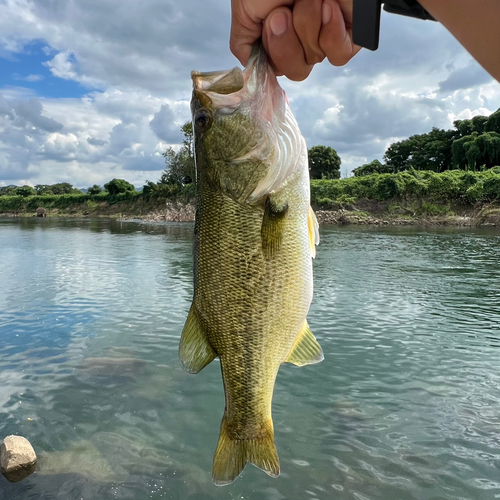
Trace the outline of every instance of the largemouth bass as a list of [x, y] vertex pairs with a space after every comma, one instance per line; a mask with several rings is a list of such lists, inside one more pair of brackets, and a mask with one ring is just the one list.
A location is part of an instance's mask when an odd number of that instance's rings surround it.
[[216, 357], [220, 358], [225, 394], [225, 408], [211, 476], [216, 485], [231, 484], [249, 461], [273, 477], [279, 476], [279, 460], [275, 444], [271, 408], [274, 385], [280, 365], [287, 361], [300, 366], [321, 361], [324, 353], [310, 330], [306, 320], [313, 293], [312, 257], [319, 242], [318, 224], [311, 208], [307, 152], [306, 145], [263, 48], [256, 46], [244, 71], [238, 69], [208, 73], [192, 72], [193, 94], [191, 103], [195, 143], [197, 200], [194, 236], [194, 297], [180, 342], [180, 358], [187, 372], [197, 373]]

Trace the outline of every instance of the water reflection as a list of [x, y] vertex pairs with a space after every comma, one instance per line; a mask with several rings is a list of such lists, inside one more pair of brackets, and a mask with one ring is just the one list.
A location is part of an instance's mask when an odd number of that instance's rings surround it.
[[[277, 380], [273, 410], [282, 474], [276, 481], [248, 466], [243, 477], [222, 492], [226, 499], [424, 499], [493, 498], [500, 495], [498, 437], [500, 401], [499, 347], [500, 307], [500, 234], [493, 230], [438, 230], [323, 227], [315, 267], [315, 297], [308, 322], [325, 350], [325, 362], [313, 367], [282, 366]], [[0, 435], [19, 434], [29, 437], [40, 457], [37, 473], [15, 486], [0, 478], [0, 500], [55, 498], [185, 498], [200, 499], [221, 498], [221, 490], [212, 485], [210, 475], [212, 455], [217, 439], [224, 399], [218, 362], [210, 364], [198, 378], [184, 373], [177, 359], [178, 341], [192, 293], [191, 258], [192, 224], [142, 224], [118, 221], [33, 218], [0, 221]]]

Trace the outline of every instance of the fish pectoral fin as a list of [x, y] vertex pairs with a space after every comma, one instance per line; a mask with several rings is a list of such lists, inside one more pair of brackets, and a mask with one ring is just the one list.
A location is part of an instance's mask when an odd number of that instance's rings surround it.
[[233, 439], [230, 435], [226, 415], [224, 415], [222, 420], [218, 445], [214, 457], [212, 473], [212, 479], [215, 484], [219, 486], [227, 485], [233, 482], [238, 476], [244, 468], [248, 461], [265, 472], [272, 477], [278, 477], [280, 472], [279, 460], [274, 439], [274, 435], [273, 426], [271, 418], [261, 424], [261, 436], [251, 439]]
[[214, 359], [217, 355], [208, 341], [202, 324], [198, 317], [194, 304], [192, 304], [184, 327], [182, 333], [179, 348], [179, 357], [186, 371], [194, 374], [200, 371]]
[[282, 243], [284, 222], [288, 209], [288, 204], [279, 205], [274, 203], [271, 198], [267, 198], [265, 208], [261, 229], [262, 247], [263, 253], [267, 260], [268, 259], [272, 258], [280, 248]]
[[317, 363], [323, 360], [324, 358], [323, 350], [309, 328], [307, 321], [305, 321], [285, 362], [288, 362], [300, 366]]
[[320, 243], [319, 229], [319, 225], [313, 209], [309, 205], [308, 220], [308, 231], [311, 253], [312, 258], [316, 258], [316, 246]]

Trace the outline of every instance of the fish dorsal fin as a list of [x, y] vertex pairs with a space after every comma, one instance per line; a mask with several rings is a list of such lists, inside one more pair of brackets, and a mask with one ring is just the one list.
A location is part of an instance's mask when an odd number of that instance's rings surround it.
[[264, 214], [261, 228], [262, 248], [264, 256], [268, 259], [272, 258], [277, 252], [281, 246], [283, 235], [283, 225], [288, 209], [288, 205], [286, 204], [281, 205], [275, 204], [269, 197], [266, 202]]
[[179, 357], [186, 371], [194, 374], [200, 371], [214, 359], [217, 355], [208, 341], [203, 326], [198, 317], [194, 304], [192, 304], [184, 327], [182, 332], [179, 349]]
[[322, 349], [309, 328], [307, 321], [305, 321], [285, 362], [288, 362], [300, 366], [317, 363], [324, 359], [324, 355]]
[[308, 220], [308, 230], [311, 253], [312, 258], [316, 258], [316, 245], [318, 245], [320, 241], [319, 230], [319, 225], [313, 209], [309, 205]]

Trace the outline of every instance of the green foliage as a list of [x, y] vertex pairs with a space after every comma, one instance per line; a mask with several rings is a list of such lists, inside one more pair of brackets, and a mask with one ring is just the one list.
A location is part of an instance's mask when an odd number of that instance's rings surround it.
[[433, 127], [430, 133], [414, 135], [407, 139], [391, 144], [384, 155], [385, 162], [392, 172], [400, 172], [412, 168], [416, 170], [431, 170], [437, 172], [441, 172], [450, 168], [452, 163], [452, 156], [451, 149], [453, 141], [456, 136], [456, 131], [447, 131]]
[[341, 160], [337, 153], [333, 148], [325, 146], [317, 145], [308, 150], [309, 166], [310, 175], [311, 179], [336, 179], [340, 178], [340, 170]]
[[453, 159], [454, 164], [459, 168], [469, 170], [478, 170], [480, 165], [484, 169], [490, 168], [500, 163], [500, 134], [496, 132], [490, 131], [482, 133], [474, 132], [470, 135], [465, 136], [455, 140], [452, 147]]
[[186, 122], [180, 129], [184, 136], [181, 148], [177, 151], [170, 147], [163, 153], [165, 159], [166, 167], [159, 181], [159, 184], [171, 184], [184, 185], [192, 183], [195, 178], [195, 164], [193, 142], [193, 131], [191, 122]]
[[88, 188], [87, 193], [87, 194], [91, 195], [95, 195], [100, 193], [104, 191], [103, 190], [99, 185], [94, 184], [94, 185]]
[[376, 173], [392, 173], [392, 168], [387, 165], [381, 163], [379, 160], [376, 159], [371, 162], [367, 164], [362, 165], [353, 170], [353, 174], [357, 177], [361, 176], [370, 175]]
[[450, 209], [447, 205], [436, 204], [428, 202], [423, 202], [421, 207], [415, 211], [420, 215], [434, 216], [445, 215], [449, 215], [452, 213]]
[[479, 135], [480, 134], [488, 132], [495, 132], [500, 133], [500, 109], [487, 117], [480, 115], [476, 116], [471, 119], [458, 120], [454, 121], [454, 125], [459, 133], [460, 137], [471, 135], [475, 132]]
[[491, 114], [488, 118], [486, 126], [486, 131], [490, 131], [500, 133], [500, 109], [495, 112]]
[[112, 196], [115, 196], [121, 194], [131, 193], [135, 193], [135, 187], [128, 182], [122, 179], [117, 179], [115, 178], [104, 185], [104, 189]]
[[149, 199], [153, 196], [154, 196], [157, 190], [158, 185], [150, 181], [146, 180], [146, 184], [143, 187], [142, 194], [145, 199]]
[[483, 193], [482, 200], [491, 202], [492, 201], [496, 201], [500, 200], [500, 175], [489, 175], [484, 177], [483, 184]]
[[78, 194], [82, 192], [75, 188], [69, 183], [59, 183], [49, 186], [48, 186], [54, 195], [71, 194]]
[[35, 185], [34, 189], [35, 189], [37, 195], [54, 194], [50, 185]]
[[86, 201], [86, 203], [88, 210], [93, 211], [97, 209], [98, 209], [99, 205], [97, 202], [90, 199]]
[[18, 188], [15, 186], [5, 186], [0, 188], [0, 196], [15, 196], [15, 190]]
[[380, 174], [374, 187], [376, 195], [376, 199], [381, 200], [386, 200], [399, 197], [403, 194], [404, 190], [404, 183], [401, 177], [390, 174]]
[[381, 201], [392, 200], [423, 200], [427, 203], [446, 203], [450, 202], [473, 203], [477, 201], [500, 201], [500, 166], [483, 172], [451, 170], [440, 173], [429, 171], [416, 171], [412, 169], [395, 174], [375, 174], [336, 180], [311, 180], [311, 197], [312, 203], [322, 206], [334, 204], [346, 199], [353, 199], [353, 202], [360, 199], [365, 199]]
[[154, 183], [150, 181], [147, 181], [143, 188], [142, 194], [145, 200], [156, 198], [172, 198], [181, 199], [187, 202], [195, 197], [196, 191], [194, 183], [184, 185], [174, 184], [168, 184]]
[[32, 196], [36, 195], [36, 192], [34, 188], [30, 186], [26, 185], [24, 185], [24, 186], [16, 188], [13, 194], [16, 196], [20, 196], [25, 197]]
[[[442, 130], [434, 127], [429, 133], [414, 135], [404, 140], [391, 144], [384, 154], [384, 160], [390, 172], [402, 172], [412, 168], [416, 170], [430, 170], [437, 172], [454, 169], [473, 170], [488, 169], [500, 162], [500, 109], [488, 117], [479, 115], [467, 120], [458, 120], [454, 122], [455, 130]], [[362, 166], [359, 174], [355, 170], [355, 175], [364, 175], [371, 173], [367, 164]]]

